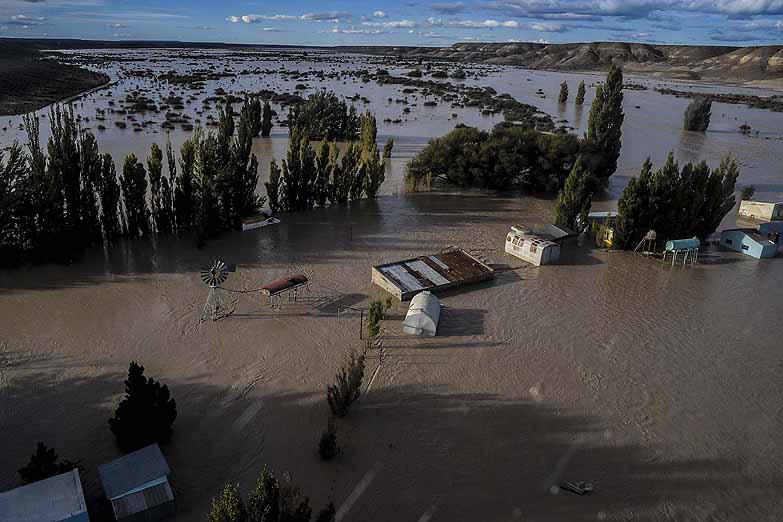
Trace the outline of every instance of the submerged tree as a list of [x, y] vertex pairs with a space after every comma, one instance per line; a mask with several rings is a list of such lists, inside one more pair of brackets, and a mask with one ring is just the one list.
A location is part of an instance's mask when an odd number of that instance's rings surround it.
[[586, 89], [584, 79], [579, 84], [577, 93], [575, 99], [575, 104], [580, 106], [583, 105], [586, 93]]
[[138, 161], [135, 155], [129, 154], [125, 159], [120, 182], [125, 210], [127, 234], [133, 238], [145, 234], [149, 231], [149, 211], [146, 198], [147, 188], [146, 172], [143, 164]]
[[281, 171], [275, 160], [272, 160], [270, 164], [270, 173], [269, 180], [264, 183], [271, 212], [275, 214], [280, 211]]
[[567, 102], [569, 94], [569, 90], [567, 82], [563, 81], [560, 86], [560, 89], [558, 97], [558, 103], [563, 104]]
[[49, 448], [42, 442], [38, 442], [36, 448], [36, 452], [32, 455], [28, 464], [18, 470], [21, 479], [26, 483], [31, 483], [46, 479], [72, 470], [79, 467], [79, 463], [61, 459], [53, 448]]
[[113, 159], [110, 154], [106, 153], [102, 158], [100, 176], [98, 183], [98, 191], [101, 208], [100, 220], [102, 225], [105, 239], [110, 242], [124, 234], [123, 216], [121, 205], [121, 195], [120, 186], [117, 179], [116, 169]]
[[249, 522], [246, 508], [239, 492], [239, 484], [227, 484], [223, 489], [219, 498], [212, 500], [211, 510], [208, 516], [208, 522]]
[[688, 105], [684, 113], [684, 130], [689, 131], [695, 131], [702, 132], [706, 131], [709, 126], [711, 117], [711, 107], [712, 103], [709, 98], [696, 98]]
[[172, 425], [177, 416], [176, 403], [170, 395], [168, 387], [152, 379], [144, 376], [144, 367], [135, 362], [131, 362], [128, 371], [128, 378], [124, 381], [125, 387], [125, 395], [118, 405], [113, 417], [109, 419], [109, 425], [117, 440], [117, 444], [122, 450], [129, 452], [154, 443], [162, 444], [169, 441], [172, 433]]
[[711, 170], [705, 162], [685, 164], [681, 169], [671, 153], [663, 166], [654, 173], [648, 159], [638, 177], [632, 179], [624, 190], [618, 203], [617, 242], [621, 248], [633, 248], [650, 229], [655, 230], [660, 239], [676, 239], [694, 237], [704, 240], [716, 230], [722, 220], [735, 204], [734, 189], [739, 173], [735, 160], [729, 157], [724, 158], [718, 167]]
[[621, 148], [622, 126], [624, 119], [623, 104], [623, 73], [619, 67], [612, 65], [610, 69], [605, 84], [597, 86], [595, 98], [590, 110], [586, 140], [592, 149], [591, 157], [586, 159], [595, 177], [602, 183], [606, 183], [608, 179], [616, 170]]
[[314, 140], [353, 140], [357, 138], [359, 131], [359, 119], [354, 106], [349, 106], [333, 92], [322, 90], [313, 94], [304, 102], [294, 106], [290, 109], [288, 119], [290, 132], [296, 129]]
[[264, 106], [263, 104], [262, 118], [261, 133], [262, 137], [269, 137], [271, 132], [272, 126], [272, 110], [268, 101], [265, 101]]
[[563, 225], [575, 230], [579, 228], [578, 224], [584, 226], [591, 206], [592, 198], [592, 187], [591, 174], [581, 157], [577, 159], [559, 194], [555, 208], [555, 224]]
[[343, 417], [347, 414], [351, 404], [357, 400], [361, 394], [361, 386], [364, 374], [365, 364], [365, 355], [350, 351], [335, 376], [335, 383], [327, 387], [327, 401], [333, 414], [339, 417]]
[[755, 188], [752, 184], [747, 186], [743, 187], [741, 194], [741, 200], [745, 201], [746, 200], [751, 200], [753, 197], [755, 193]]

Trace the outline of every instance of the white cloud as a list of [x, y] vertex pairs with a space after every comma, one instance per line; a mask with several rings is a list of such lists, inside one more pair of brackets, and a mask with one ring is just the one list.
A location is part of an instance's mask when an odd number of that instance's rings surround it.
[[416, 21], [410, 20], [402, 20], [398, 21], [376, 22], [363, 22], [362, 25], [373, 27], [400, 28], [411, 28], [419, 26]]
[[127, 24], [121, 23], [112, 23], [108, 24], [109, 29], [110, 28], [127, 28], [128, 26]]
[[520, 23], [516, 21], [508, 21], [486, 20], [482, 21], [462, 20], [447, 20], [430, 17], [426, 21], [426, 25], [432, 27], [448, 27], [466, 29], [506, 28], [511, 28], [516, 29], [521, 27]]
[[385, 18], [387, 17], [387, 13], [384, 11], [381, 10], [377, 10], [373, 12], [372, 15], [375, 18]]
[[561, 32], [565, 31], [565, 27], [562, 25], [557, 23], [543, 22], [535, 22], [530, 24], [530, 28], [535, 31], [544, 32]]
[[325, 12], [306, 13], [300, 16], [280, 14], [268, 15], [250, 14], [237, 16], [237, 15], [227, 16], [225, 20], [232, 23], [242, 23], [249, 24], [260, 23], [264, 21], [304, 20], [307, 21], [326, 21], [333, 22], [349, 20], [352, 16], [350, 13], [342, 11], [329, 11]]
[[369, 29], [364, 29], [351, 27], [349, 28], [343, 28], [335, 27], [331, 29], [319, 31], [319, 33], [326, 34], [353, 34], [368, 35], [372, 35], [389, 34], [385, 31], [378, 29], [373, 30]]

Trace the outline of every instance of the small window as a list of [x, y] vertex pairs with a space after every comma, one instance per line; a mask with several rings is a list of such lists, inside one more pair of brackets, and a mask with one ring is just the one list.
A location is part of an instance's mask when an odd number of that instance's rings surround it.
[[725, 241], [725, 243], [730, 245], [734, 243], [733, 242], [731, 239], [726, 238]]
[[747, 245], [742, 245], [742, 250], [749, 250], [749, 246]]

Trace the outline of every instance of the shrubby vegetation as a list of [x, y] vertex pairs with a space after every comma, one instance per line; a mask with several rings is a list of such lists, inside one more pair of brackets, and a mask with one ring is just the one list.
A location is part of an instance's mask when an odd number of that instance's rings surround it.
[[205, 134], [199, 131], [181, 146], [179, 161], [168, 143], [165, 156], [168, 173], [164, 172], [163, 152], [157, 144], [152, 145], [146, 164], [131, 153], [125, 159], [118, 179], [116, 165], [109, 154], [101, 155], [94, 135], [80, 127], [71, 107], [54, 106], [50, 112], [51, 135], [45, 151], [39, 142], [39, 119], [29, 115], [23, 119], [27, 134], [26, 148], [15, 142], [6, 153], [0, 154], [0, 263], [10, 266], [25, 262], [73, 262], [87, 246], [103, 242], [108, 244], [122, 236], [136, 237], [156, 233], [195, 231], [200, 241], [224, 230], [239, 227], [242, 218], [257, 213], [265, 201], [254, 194], [258, 178], [256, 157], [251, 153], [252, 137], [264, 129], [262, 108], [256, 99], [245, 99], [237, 125], [230, 105], [226, 104], [221, 114], [217, 132]]
[[709, 126], [711, 115], [711, 109], [712, 101], [708, 98], [696, 98], [688, 105], [684, 113], [684, 130], [702, 132], [706, 131]]
[[741, 200], [751, 200], [753, 197], [755, 193], [755, 188], [752, 184], [747, 186], [743, 187], [741, 194]]
[[582, 139], [564, 132], [540, 132], [526, 126], [498, 125], [490, 133], [461, 125], [445, 136], [435, 139], [406, 166], [406, 178], [415, 184], [427, 184], [439, 180], [462, 187], [478, 187], [494, 189], [526, 188], [560, 191], [576, 160], [579, 155], [589, 173], [587, 191], [582, 195], [591, 199], [593, 191], [606, 184], [616, 168], [621, 146], [621, 129], [624, 116], [622, 109], [622, 95], [623, 78], [620, 68], [612, 67], [604, 85], [598, 87], [590, 112], [587, 136]]
[[327, 423], [327, 429], [323, 432], [319, 441], [318, 452], [322, 460], [327, 461], [332, 459], [341, 453], [341, 450], [337, 444], [337, 429], [333, 419], [331, 417]]
[[644, 236], [648, 230], [655, 230], [659, 239], [675, 239], [697, 237], [703, 240], [715, 231], [724, 217], [735, 205], [734, 187], [739, 173], [735, 159], [725, 157], [716, 169], [711, 170], [706, 162], [687, 163], [681, 169], [670, 152], [666, 163], [655, 172], [649, 159], [645, 162], [638, 177], [632, 178], [618, 201], [617, 243], [620, 248], [633, 248]]
[[[209, 522], [310, 522], [312, 518], [312, 510], [310, 506], [308, 497], [302, 495], [298, 487], [293, 484], [288, 480], [280, 481], [269, 469], [264, 469], [257, 479], [255, 486], [249, 494], [246, 503], [241, 497], [238, 484], [229, 484], [225, 486], [219, 498], [213, 499], [211, 511], [208, 516]], [[334, 505], [330, 503], [319, 513], [314, 522], [333, 522], [336, 512]]]
[[293, 106], [289, 112], [288, 123], [291, 135], [297, 130], [312, 140], [353, 140], [357, 138], [360, 125], [359, 118], [353, 105], [349, 106], [333, 92], [322, 90], [313, 94], [302, 103]]
[[350, 351], [335, 376], [335, 383], [327, 387], [327, 401], [333, 414], [338, 417], [342, 417], [346, 416], [352, 403], [359, 399], [361, 392], [361, 387], [364, 374], [365, 364], [365, 355]]
[[177, 416], [176, 401], [171, 397], [167, 386], [144, 376], [144, 367], [132, 361], [129, 366], [128, 377], [124, 382], [125, 386], [125, 397], [121, 400], [116, 409], [113, 417], [109, 419], [109, 425], [117, 440], [117, 444], [123, 451], [130, 452], [154, 443], [164, 444], [170, 439], [172, 432], [172, 425]]
[[18, 470], [21, 479], [26, 483], [31, 483], [46, 479], [72, 470], [79, 467], [79, 463], [61, 459], [53, 448], [49, 448], [42, 442], [38, 442], [36, 448], [36, 452], [32, 455], [28, 464]]
[[556, 190], [560, 188], [571, 169], [580, 149], [579, 141], [574, 135], [543, 133], [527, 128], [498, 126], [490, 132], [482, 131], [472, 127], [459, 126], [446, 135], [430, 141], [426, 148], [406, 165], [406, 177], [411, 183], [428, 185], [434, 181], [439, 180], [461, 187], [478, 187], [494, 189], [506, 189], [516, 187]]
[[304, 128], [292, 127], [287, 156], [279, 165], [273, 160], [270, 166], [270, 179], [265, 184], [271, 212], [305, 210], [330, 203], [345, 203], [351, 200], [376, 197], [385, 176], [385, 160], [391, 153], [393, 142], [387, 142], [382, 156], [377, 146], [377, 126], [375, 117], [367, 111], [358, 119], [360, 131], [357, 135], [358, 141], [350, 142], [341, 150], [337, 143], [324, 140], [315, 149], [311, 143], [312, 137], [305, 131], [313, 126], [306, 123]]

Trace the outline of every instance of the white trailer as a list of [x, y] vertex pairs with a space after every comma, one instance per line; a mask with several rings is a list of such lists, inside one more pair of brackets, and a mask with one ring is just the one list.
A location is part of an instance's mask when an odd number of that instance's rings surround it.
[[520, 227], [513, 227], [506, 237], [505, 252], [536, 266], [555, 263], [559, 260], [560, 252], [560, 245], [551, 241], [529, 233], [524, 229]]

